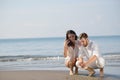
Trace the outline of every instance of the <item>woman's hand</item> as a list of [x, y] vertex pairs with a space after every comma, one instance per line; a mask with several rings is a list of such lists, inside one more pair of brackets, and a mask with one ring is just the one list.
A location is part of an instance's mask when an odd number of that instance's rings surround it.
[[68, 47], [68, 43], [71, 41], [67, 40], [66, 40], [64, 44], [64, 47]]

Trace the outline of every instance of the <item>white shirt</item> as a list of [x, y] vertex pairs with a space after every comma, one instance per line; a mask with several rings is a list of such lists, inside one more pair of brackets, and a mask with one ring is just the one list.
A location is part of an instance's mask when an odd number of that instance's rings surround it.
[[73, 59], [78, 57], [79, 49], [79, 45], [77, 39], [75, 42], [75, 48], [73, 49], [72, 47], [68, 47], [67, 54], [67, 59], [69, 57], [71, 61], [72, 59], [73, 61]]
[[81, 46], [79, 49], [79, 57], [82, 57], [84, 61], [88, 61], [90, 57], [94, 56], [95, 54], [97, 56], [97, 60], [93, 61], [95, 62], [89, 65], [89, 66], [93, 68], [103, 68], [105, 64], [105, 60], [100, 56], [98, 47], [93, 41], [89, 41], [88, 46], [86, 47]]
[[87, 60], [94, 55], [97, 55], [95, 56], [99, 57], [99, 52], [98, 47], [93, 41], [89, 41], [89, 42], [87, 46], [88, 47], [83, 47], [82, 45], [79, 49], [79, 57], [81, 57], [85, 60]]

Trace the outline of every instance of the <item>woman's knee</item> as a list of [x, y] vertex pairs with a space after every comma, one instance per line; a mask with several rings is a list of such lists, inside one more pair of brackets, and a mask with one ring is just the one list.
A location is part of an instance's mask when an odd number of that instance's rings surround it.
[[66, 67], [69, 67], [68, 61], [66, 61], [65, 64]]
[[75, 65], [70, 61], [66, 61], [68, 62], [65, 62], [66, 67], [67, 67], [70, 68], [68, 67]]

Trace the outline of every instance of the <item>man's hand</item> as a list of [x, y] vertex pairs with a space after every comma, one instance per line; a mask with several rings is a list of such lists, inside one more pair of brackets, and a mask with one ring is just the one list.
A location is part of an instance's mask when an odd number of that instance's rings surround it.
[[85, 62], [84, 62], [79, 65], [83, 68], [85, 68], [87, 66]]

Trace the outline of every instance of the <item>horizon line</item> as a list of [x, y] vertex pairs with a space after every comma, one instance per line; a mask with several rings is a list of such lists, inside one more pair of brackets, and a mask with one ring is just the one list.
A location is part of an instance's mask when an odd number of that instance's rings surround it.
[[[6, 38], [8, 37], [4, 38], [0, 38], [1, 39], [30, 39], [43, 38], [64, 38], [66, 36], [58, 36], [60, 37], [56, 36], [53, 36], [49, 37], [10, 37]], [[107, 37], [116, 36], [120, 36], [120, 35], [93, 35], [95, 36], [92, 35], [88, 37]]]

